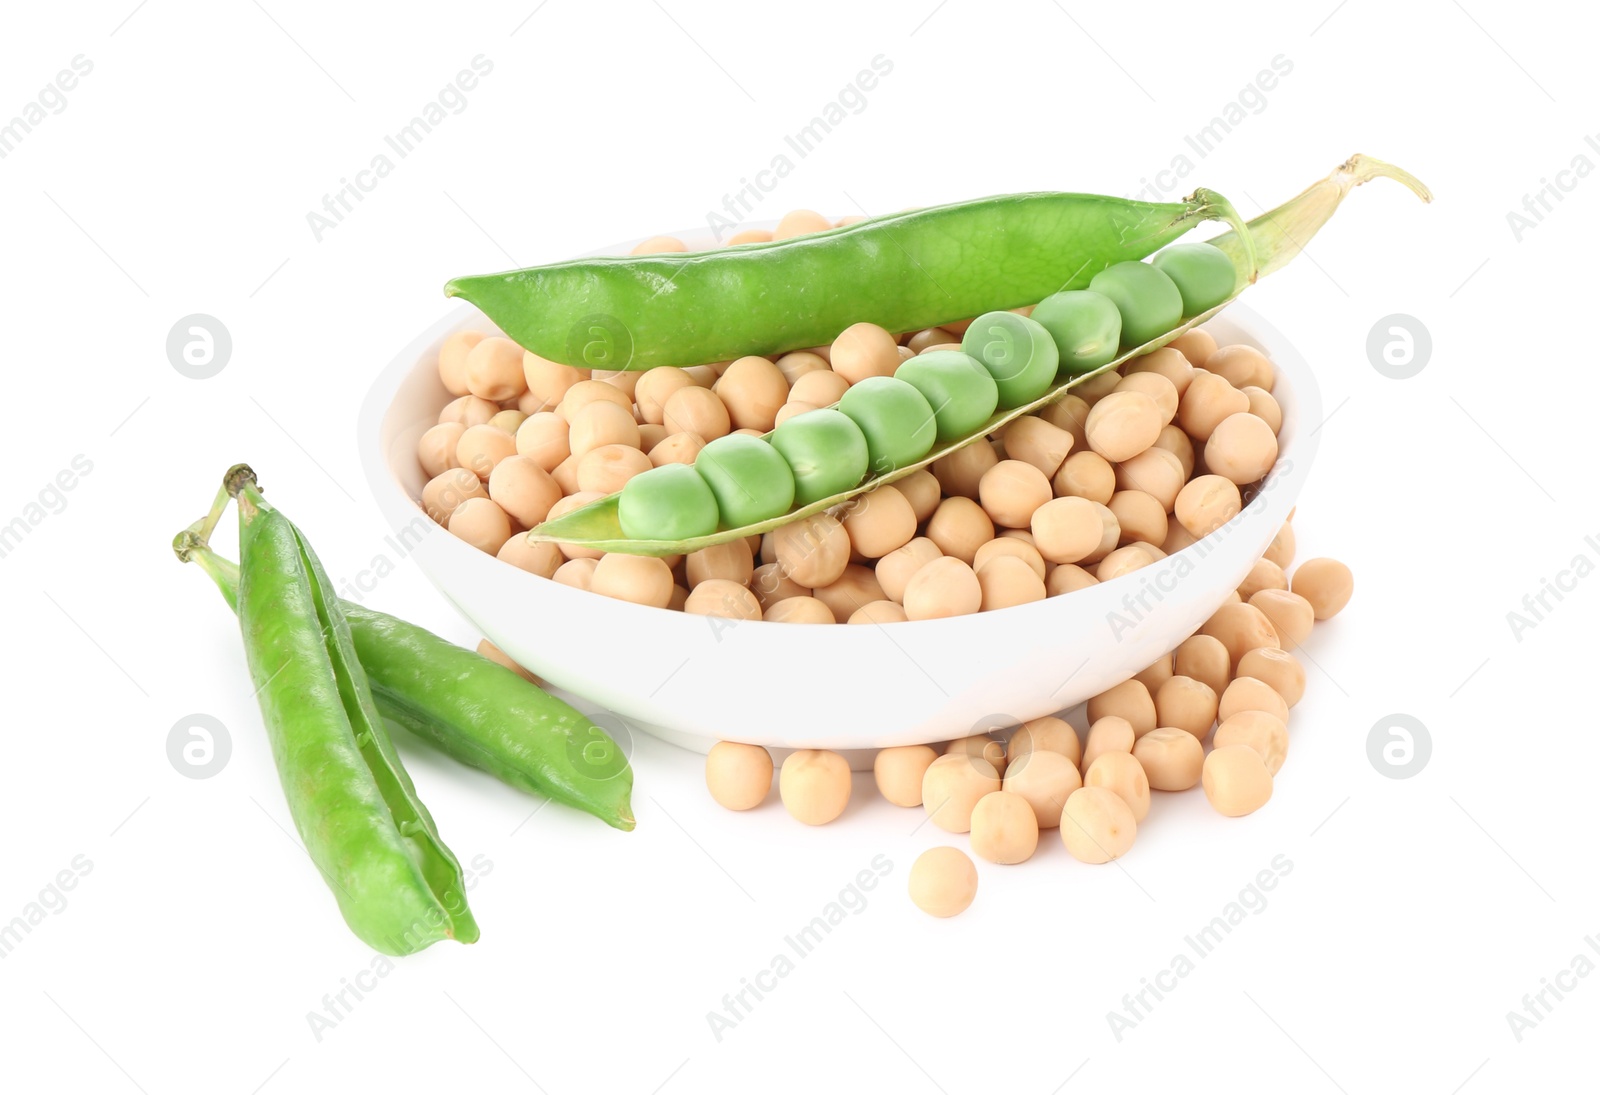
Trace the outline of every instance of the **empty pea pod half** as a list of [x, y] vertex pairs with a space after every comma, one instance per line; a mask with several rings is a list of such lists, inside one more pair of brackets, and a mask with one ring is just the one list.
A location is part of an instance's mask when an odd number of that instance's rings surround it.
[[1200, 189], [1183, 202], [1154, 203], [1080, 193], [1033, 193], [999, 196], [878, 217], [810, 235], [707, 252], [598, 257], [451, 280], [445, 293], [471, 301], [521, 346], [548, 360], [581, 368], [636, 370], [726, 360], [827, 343], [852, 322], [869, 321], [891, 331], [914, 330], [991, 311], [1033, 304], [1058, 291], [1086, 287], [1094, 273], [1122, 261], [1141, 259], [1177, 239], [1202, 219], [1240, 220], [1230, 203], [1215, 192]]
[[[1357, 155], [1286, 203], [1244, 224], [1218, 196], [1201, 190], [1162, 223], [1150, 223], [1149, 204], [1105, 198], [1075, 209], [1074, 228], [1085, 239], [1061, 245], [1084, 264], [1058, 285], [1029, 286], [1037, 318], [998, 310], [1030, 299], [1017, 284], [1000, 284], [964, 314], [980, 312], [949, 361], [909, 359], [896, 374], [852, 385], [835, 407], [800, 413], [751, 444], [769, 444], [783, 460], [722, 460], [713, 468], [691, 467], [710, 490], [689, 482], [683, 466], [665, 466], [633, 477], [624, 489], [545, 522], [528, 532], [530, 540], [573, 544], [607, 552], [662, 556], [685, 553], [775, 529], [896, 481], [1046, 405], [1088, 379], [1162, 346], [1212, 317], [1262, 275], [1279, 270], [1298, 254], [1353, 188], [1373, 178], [1397, 179], [1426, 201], [1432, 197], [1419, 180], [1385, 162]], [[737, 343], [700, 340], [686, 311], [674, 333], [662, 335], [662, 344], [676, 362], [766, 352], [822, 342], [862, 315], [827, 316], [827, 325], [757, 323]], [[930, 302], [883, 304], [882, 283], [853, 299], [878, 301], [889, 329], [908, 329], [949, 315]], [[942, 218], [923, 223], [899, 214], [808, 238], [823, 241], [876, 224], [916, 243], [919, 223], [935, 238], [951, 226]], [[494, 300], [464, 293], [535, 353], [549, 353], [548, 334], [532, 330], [522, 318], [490, 310]], [[1206, 243], [1180, 245], [1140, 262], [1206, 216], [1228, 219], [1234, 226]], [[849, 278], [854, 268], [806, 262], [788, 269], [785, 279]], [[624, 367], [647, 368], [663, 362], [636, 344]], [[1018, 216], [1037, 219], [1038, 209], [989, 199]], [[1108, 244], [1103, 228], [1120, 223], [1136, 231]], [[992, 389], [995, 409], [974, 423], [971, 408], [986, 405]], [[655, 321], [656, 303], [627, 314]], [[693, 497], [694, 506], [667, 502], [666, 493]], [[635, 263], [693, 256], [635, 257]], [[784, 331], [783, 344], [768, 344], [774, 330]], [[1024, 197], [1088, 199], [1081, 194]], [[675, 305], [696, 309], [697, 295]], [[976, 216], [971, 203], [954, 209]]]

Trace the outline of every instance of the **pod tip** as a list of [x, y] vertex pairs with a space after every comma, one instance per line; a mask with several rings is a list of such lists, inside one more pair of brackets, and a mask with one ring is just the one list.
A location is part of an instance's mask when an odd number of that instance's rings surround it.
[[1360, 185], [1374, 178], [1383, 177], [1400, 182], [1426, 203], [1431, 203], [1433, 199], [1432, 191], [1417, 177], [1397, 166], [1368, 155], [1357, 153], [1349, 157], [1336, 172], [1353, 180], [1352, 185]]

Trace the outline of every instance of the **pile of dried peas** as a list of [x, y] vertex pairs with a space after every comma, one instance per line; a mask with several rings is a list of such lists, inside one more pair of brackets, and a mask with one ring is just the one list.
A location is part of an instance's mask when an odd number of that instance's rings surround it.
[[[1276, 462], [1281, 421], [1270, 360], [1247, 344], [1220, 347], [1203, 328], [1076, 387], [1050, 406], [831, 513], [805, 518], [767, 534], [661, 559], [528, 540], [517, 533], [619, 490], [635, 475], [670, 464], [690, 465], [709, 442], [734, 434], [762, 436], [794, 415], [835, 404], [853, 387], [926, 353], [959, 349], [968, 321], [902, 334], [858, 322], [827, 346], [713, 364], [608, 373], [555, 364], [496, 336], [460, 331], [441, 347], [438, 373], [453, 398], [419, 442], [424, 511], [460, 538], [528, 572], [621, 600], [704, 615], [801, 623], [890, 623], [1004, 608], [1082, 589], [1161, 560], [1230, 521]], [[1306, 675], [1291, 651], [1350, 599], [1351, 572], [1333, 559], [1310, 560], [1288, 576], [1295, 538], [1288, 522], [1227, 604], [1173, 653], [1087, 703], [1087, 736], [1056, 715], [952, 742], [881, 750], [874, 767], [878, 788], [896, 806], [922, 806], [941, 829], [970, 834], [973, 851], [994, 863], [1017, 863], [1032, 857], [1041, 829], [1058, 828], [1070, 855], [1104, 864], [1128, 851], [1154, 791], [1180, 791], [1199, 784], [1220, 814], [1242, 817], [1265, 804], [1286, 751], [1288, 709], [1301, 699]], [[779, 793], [789, 813], [807, 824], [826, 824], [842, 814], [850, 797], [851, 771], [841, 755], [802, 749], [785, 759]], [[722, 741], [707, 755], [706, 780], [714, 799], [731, 810], [753, 809], [769, 796], [775, 764], [763, 747]], [[976, 894], [977, 870], [960, 849], [936, 846], [913, 864], [908, 887], [918, 906], [939, 917], [963, 912]], [[850, 224], [800, 209], [785, 216], [774, 233], [749, 229], [729, 239], [730, 247]], [[680, 239], [655, 236], [633, 254], [688, 251]]]

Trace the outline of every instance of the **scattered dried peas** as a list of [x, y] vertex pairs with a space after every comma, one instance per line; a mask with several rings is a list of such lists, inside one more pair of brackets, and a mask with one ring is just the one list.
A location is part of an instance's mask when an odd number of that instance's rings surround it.
[[908, 889], [913, 903], [925, 912], [937, 917], [951, 917], [959, 914], [969, 907], [976, 893], [978, 879], [975, 866], [967, 855], [954, 847], [938, 846], [921, 853], [913, 863], [908, 876]]
[[707, 787], [714, 800], [729, 810], [742, 811], [753, 809], [764, 801], [771, 788], [774, 766], [770, 753], [761, 746], [722, 741], [715, 744], [706, 756], [705, 775]]

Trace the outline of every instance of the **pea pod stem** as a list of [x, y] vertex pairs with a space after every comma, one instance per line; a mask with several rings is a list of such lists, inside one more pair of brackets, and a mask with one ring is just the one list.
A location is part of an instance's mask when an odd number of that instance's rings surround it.
[[996, 414], [968, 435], [935, 447], [925, 458], [885, 474], [872, 477], [854, 487], [769, 520], [676, 541], [629, 539], [622, 531], [618, 513], [619, 494], [612, 494], [538, 525], [526, 534], [531, 541], [575, 544], [602, 551], [658, 556], [683, 554], [765, 532], [843, 504], [864, 493], [900, 479], [965, 446], [996, 432], [1016, 419], [1044, 408], [1083, 382], [1160, 347], [1218, 314], [1260, 276], [1277, 271], [1295, 257], [1351, 190], [1370, 179], [1384, 177], [1398, 180], [1427, 202], [1432, 195], [1418, 179], [1394, 165], [1358, 154], [1288, 202], [1244, 224], [1227, 201], [1209, 191], [1198, 190], [1191, 201], [1234, 227], [1209, 242], [1227, 254], [1236, 271], [1235, 289], [1228, 299], [1141, 346], [1130, 349], [1098, 369], [1059, 381], [1035, 401]]
[[237, 590], [239, 579], [238, 565], [219, 555], [203, 544], [192, 544], [184, 561], [197, 563], [212, 579], [231, 610], [237, 611]]
[[[180, 562], [190, 562], [194, 552], [208, 548], [210, 538], [232, 498], [227, 475], [221, 485], [206, 516], [193, 523], [174, 538], [173, 548]], [[237, 571], [235, 567], [234, 584], [237, 584]], [[230, 608], [233, 604], [233, 599], [230, 595]], [[235, 468], [246, 467], [237, 464]], [[230, 469], [229, 476], [233, 473], [234, 469]]]

